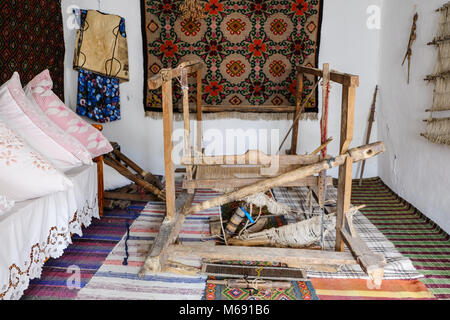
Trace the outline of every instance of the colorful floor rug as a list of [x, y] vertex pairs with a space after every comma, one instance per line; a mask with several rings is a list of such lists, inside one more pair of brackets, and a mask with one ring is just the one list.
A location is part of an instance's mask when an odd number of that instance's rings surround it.
[[[253, 1], [241, 0], [210, 0], [204, 1], [205, 18], [198, 21], [186, 20], [181, 17], [179, 7], [181, 1], [142, 0], [142, 20], [144, 44], [145, 78], [148, 79], [157, 74], [164, 68], [175, 68], [179, 63], [192, 60], [203, 61], [206, 67], [203, 73], [203, 104], [219, 106], [248, 106], [252, 105], [295, 106], [296, 88], [296, 67], [301, 65], [315, 67], [318, 59], [322, 13], [322, 0], [280, 0], [276, 1], [258, 0]], [[161, 112], [161, 103], [160, 91], [151, 91], [146, 86], [144, 106], [147, 112]], [[314, 96], [305, 110], [305, 116], [317, 118], [318, 108]], [[304, 95], [308, 96], [314, 85], [314, 77], [307, 76], [304, 82]], [[179, 112], [178, 106], [181, 96], [180, 86], [174, 81], [175, 112]], [[196, 101], [196, 88], [192, 86], [190, 101]]]
[[[314, 288], [310, 281], [297, 281], [292, 283], [291, 289], [285, 290], [280, 289], [266, 290], [258, 290], [234, 288], [229, 288], [224, 285], [208, 284], [206, 286], [205, 294], [202, 300], [319, 300]], [[210, 277], [209, 279], [214, 279], [219, 280], [223, 278]]]
[[438, 226], [410, 204], [390, 190], [379, 178], [364, 180], [361, 188], [355, 181], [353, 184], [352, 203], [356, 205], [363, 204], [368, 206], [362, 212], [395, 246], [399, 252], [410, 259], [415, 267], [425, 277], [419, 280], [439, 299], [450, 299], [450, 238], [448, 234], [441, 230]]
[[[139, 279], [137, 275], [144, 262], [150, 247], [158, 232], [165, 215], [165, 204], [160, 202], [149, 202], [140, 215], [132, 225], [130, 231], [130, 236], [127, 244], [129, 252], [128, 265], [123, 265], [123, 260], [125, 256], [125, 235], [108, 256], [103, 264], [86, 286], [79, 293], [77, 299], [90, 300], [100, 299], [129, 300], [201, 300], [205, 290], [206, 276], [186, 276], [170, 273], [147, 273], [143, 279]], [[209, 237], [209, 217], [219, 215], [220, 210], [218, 207], [197, 213], [188, 217], [182, 227], [179, 238], [180, 242], [201, 242], [214, 244], [215, 240]], [[198, 190], [193, 203], [198, 203], [217, 196], [216, 192]]]
[[[291, 288], [287, 290], [276, 289], [272, 290], [252, 290], [233, 288], [228, 288], [222, 285], [207, 284], [207, 286], [203, 300], [316, 300], [317, 296], [315, 295], [313, 287], [309, 281], [291, 281]], [[229, 221], [239, 207], [244, 207], [248, 213], [259, 213], [259, 208], [255, 206], [250, 211], [250, 206], [243, 201], [227, 203], [221, 207], [222, 215], [224, 221]], [[263, 229], [276, 228], [285, 225], [286, 221], [283, 216], [273, 216], [267, 219]], [[234, 265], [269, 266], [281, 267], [280, 264], [273, 265], [269, 263], [263, 263], [252, 261], [230, 261], [222, 263]], [[238, 233], [246, 226], [247, 218], [243, 220], [235, 231]], [[261, 216], [271, 215], [266, 206], [261, 209]], [[266, 194], [273, 199], [273, 194], [270, 191]], [[218, 243], [224, 244], [223, 241], [218, 240]], [[214, 279], [211, 275], [207, 280]]]
[[[104, 215], [101, 220], [94, 219], [89, 228], [83, 229], [83, 237], [73, 236], [73, 242], [64, 252], [63, 256], [58, 259], [51, 259], [44, 265], [41, 278], [30, 281], [30, 286], [24, 293], [22, 300], [54, 300], [59, 299], [68, 300], [75, 299], [80, 289], [85, 286], [104, 262], [108, 255], [126, 232], [126, 221], [133, 222], [144, 207], [141, 203], [137, 202], [132, 204], [128, 210], [105, 210]], [[74, 273], [80, 271], [80, 282], [73, 281]]]
[[312, 278], [311, 282], [319, 299], [322, 300], [435, 300], [434, 296], [420, 280], [384, 280], [380, 288], [374, 288], [369, 285], [366, 280], [358, 279], [328, 279]]

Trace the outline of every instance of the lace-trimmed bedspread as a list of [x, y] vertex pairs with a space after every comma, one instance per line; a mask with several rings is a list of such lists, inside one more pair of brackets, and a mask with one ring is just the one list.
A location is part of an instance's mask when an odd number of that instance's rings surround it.
[[94, 165], [78, 168], [66, 174], [74, 184], [74, 188], [69, 190], [33, 200], [17, 203], [11, 212], [7, 213], [0, 218], [0, 300], [15, 300], [20, 298], [28, 287], [30, 280], [41, 276], [42, 267], [48, 258], [59, 258], [71, 242], [71, 234], [82, 236], [82, 226], [89, 226], [93, 217], [99, 218], [99, 214], [97, 202], [97, 169]]

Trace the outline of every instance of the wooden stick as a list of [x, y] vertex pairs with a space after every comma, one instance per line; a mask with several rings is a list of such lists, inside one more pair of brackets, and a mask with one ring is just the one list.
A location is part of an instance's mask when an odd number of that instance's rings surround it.
[[[351, 86], [358, 87], [359, 85], [359, 76], [344, 73], [333, 70], [331, 70], [330, 75], [330, 80], [337, 83], [341, 84], [344, 86]], [[322, 77], [323, 75], [323, 71], [317, 68], [308, 67], [302, 66], [298, 66], [297, 68], [297, 72], [299, 73], [303, 73], [306, 75], [312, 75], [318, 77]]]
[[173, 114], [172, 79], [162, 82], [162, 96], [163, 118], [164, 156], [166, 183], [166, 216], [169, 220], [174, 218], [176, 213], [176, 203], [175, 196], [176, 192], [175, 185], [175, 170], [172, 158], [173, 144], [172, 138], [173, 134]]
[[315, 84], [310, 94], [309, 95], [306, 99], [299, 112], [296, 116], [292, 125], [285, 136], [278, 150], [278, 154], [280, 152], [283, 146], [289, 135], [293, 129], [295, 125], [299, 120], [301, 115], [306, 107], [306, 106], [314, 94], [317, 87], [319, 85], [320, 79], [315, 83]]
[[115, 155], [128, 166], [131, 168], [145, 180], [161, 190], [165, 189], [160, 181], [160, 180], [151, 173], [144, 170], [134, 162], [117, 149], [113, 150], [114, 155]]
[[333, 141], [333, 137], [328, 138], [320, 147], [319, 147], [312, 152], [311, 155], [315, 155], [322, 151], [325, 147], [326, 147]]
[[[339, 168], [338, 195], [336, 221], [336, 238], [335, 251], [343, 251], [345, 244], [341, 236], [340, 230], [342, 229], [345, 223], [345, 213], [350, 209], [351, 201], [352, 175], [352, 165], [355, 159], [349, 156], [345, 161], [345, 164]], [[345, 154], [347, 151], [353, 138], [354, 128], [354, 117], [355, 103], [356, 87], [344, 85], [342, 90], [341, 125], [340, 150], [341, 154]]]
[[[97, 190], [98, 194], [98, 198], [99, 216], [102, 217], [104, 213], [104, 177], [103, 156], [100, 156], [93, 159], [93, 160], [97, 165], [97, 183], [98, 185]], [[100, 131], [103, 131], [103, 126], [99, 124], [92, 124], [93, 127]]]
[[269, 165], [277, 162], [280, 165], [306, 165], [314, 163], [320, 160], [320, 157], [316, 155], [268, 155], [258, 150], [249, 150], [243, 155], [206, 156], [198, 157], [182, 157], [182, 165], [189, 165], [193, 164], [201, 166], [206, 166], [219, 164], [228, 165], [238, 164], [241, 165]]
[[114, 192], [110, 192], [106, 191], [105, 194], [105, 199], [121, 200], [145, 202], [153, 201], [156, 199], [152, 196], [147, 195], [143, 195], [136, 193], [132, 193]]
[[[323, 170], [332, 168], [343, 164], [350, 159], [350, 162], [355, 161], [355, 162], [370, 158], [386, 150], [382, 141], [368, 146], [364, 146], [350, 150], [347, 154], [342, 155], [330, 160], [325, 160], [315, 164], [303, 167], [281, 175], [277, 177], [268, 179], [227, 194], [212, 199], [196, 205], [191, 208], [188, 213], [189, 214], [201, 211], [230, 202], [242, 199], [246, 197], [260, 192], [264, 192], [272, 188], [282, 186], [286, 184], [291, 183], [303, 178], [311, 176]], [[349, 209], [350, 205], [349, 205], [346, 211]]]
[[[378, 84], [375, 89], [375, 92], [373, 98], [370, 115], [369, 118], [369, 123], [368, 130], [366, 138], [366, 144], [369, 144], [370, 142], [371, 133], [373, 124], [375, 117], [375, 112], [376, 104], [378, 89]], [[362, 182], [365, 166], [366, 161], [363, 161], [362, 164], [360, 178], [359, 182], [359, 186], [362, 186]]]
[[295, 267], [303, 265], [353, 265], [358, 264], [350, 252], [337, 252], [299, 249], [277, 248], [242, 247], [238, 246], [211, 246], [187, 244], [181, 245], [171, 245], [168, 249], [168, 254], [170, 260], [181, 259], [202, 259], [218, 261], [222, 261], [245, 260], [266, 262], [267, 261], [284, 263], [291, 267]]
[[294, 125], [292, 133], [292, 137], [291, 148], [289, 154], [294, 155], [298, 154], [297, 153], [298, 136], [299, 128], [299, 115], [302, 111], [301, 104], [303, 98], [304, 84], [304, 74], [298, 72], [297, 76], [297, 80], [296, 101], [296, 110], [294, 119]]
[[133, 173], [129, 171], [129, 169], [124, 166], [119, 162], [115, 159], [108, 156], [104, 158], [104, 162], [119, 172], [119, 173], [143, 188], [154, 194], [160, 199], [165, 202], [165, 196], [164, 192], [160, 190], [151, 184], [144, 180], [136, 177]]
[[202, 106], [202, 71], [198, 70], [196, 75], [197, 89], [196, 113], [197, 123], [196, 122], [197, 128], [197, 137], [196, 152], [202, 152], [203, 127], [202, 120], [202, 111], [203, 113]]

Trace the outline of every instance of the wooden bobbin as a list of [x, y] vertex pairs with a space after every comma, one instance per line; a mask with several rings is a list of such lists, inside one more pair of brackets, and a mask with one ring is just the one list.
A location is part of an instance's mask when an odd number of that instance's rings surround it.
[[237, 209], [226, 226], [225, 231], [230, 236], [234, 234], [241, 223], [245, 217], [245, 213], [244, 212], [241, 208], [237, 208]]

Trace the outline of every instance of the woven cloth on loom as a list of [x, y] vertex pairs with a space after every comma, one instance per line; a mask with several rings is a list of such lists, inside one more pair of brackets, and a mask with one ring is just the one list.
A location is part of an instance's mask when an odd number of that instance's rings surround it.
[[[387, 262], [384, 275], [384, 280], [403, 279], [409, 280], [424, 277], [414, 267], [410, 259], [402, 255], [388, 239], [361, 213], [357, 212], [352, 219], [356, 230], [360, 236], [374, 253], [383, 254]], [[277, 201], [284, 203], [297, 210], [305, 210], [308, 196], [308, 188], [303, 187], [299, 188], [277, 188], [273, 189], [273, 193]], [[345, 265], [340, 268], [339, 272], [335, 273], [309, 271], [307, 275], [313, 278], [353, 279], [368, 279], [368, 277], [359, 265]], [[334, 251], [335, 237], [335, 231], [327, 234], [324, 240], [325, 250]], [[337, 200], [337, 189], [333, 187], [327, 187], [327, 200]], [[320, 210], [317, 203], [313, 198], [313, 211], [320, 214]], [[347, 246], [344, 250], [348, 251]]]
[[[295, 106], [296, 88], [296, 66], [317, 67], [322, 9], [322, 0], [257, 0], [253, 1], [241, 0], [212, 0], [204, 1], [206, 18], [199, 21], [183, 20], [179, 8], [181, 1], [163, 0], [142, 0], [142, 20], [144, 44], [145, 80], [159, 73], [162, 68], [176, 67], [180, 62], [194, 60], [203, 61], [206, 67], [203, 73], [203, 104], [219, 106], [247, 106], [252, 105]], [[144, 104], [146, 112], [161, 112], [161, 103], [160, 90], [151, 91], [145, 86], [144, 95]], [[312, 98], [303, 117], [317, 118], [317, 96]], [[181, 95], [180, 86], [174, 80], [174, 110], [178, 112]], [[311, 92], [315, 78], [305, 77], [304, 96]], [[190, 102], [196, 102], [196, 87], [191, 85]]]
[[14, 1], [2, 1], [0, 12], [1, 39], [0, 44], [0, 81], [4, 84], [17, 70], [24, 85], [45, 69], [49, 69], [54, 85], [53, 91], [63, 100], [64, 94], [64, 57], [65, 53], [62, 14], [60, 1], [45, 1], [45, 6], [41, 0], [18, 0]]

